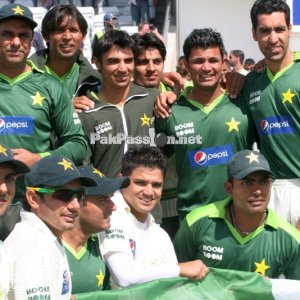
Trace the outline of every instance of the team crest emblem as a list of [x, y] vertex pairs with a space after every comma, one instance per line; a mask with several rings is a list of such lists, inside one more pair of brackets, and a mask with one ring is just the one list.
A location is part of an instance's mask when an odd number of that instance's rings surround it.
[[63, 282], [61, 295], [65, 295], [65, 294], [69, 293], [70, 289], [70, 280], [69, 275], [66, 269], [63, 274]]

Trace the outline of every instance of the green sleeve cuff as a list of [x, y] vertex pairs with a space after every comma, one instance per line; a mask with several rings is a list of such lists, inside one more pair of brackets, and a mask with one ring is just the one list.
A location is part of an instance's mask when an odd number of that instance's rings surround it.
[[50, 156], [52, 154], [49, 152], [45, 152], [43, 153], [39, 153], [40, 157], [43, 158], [47, 156]]

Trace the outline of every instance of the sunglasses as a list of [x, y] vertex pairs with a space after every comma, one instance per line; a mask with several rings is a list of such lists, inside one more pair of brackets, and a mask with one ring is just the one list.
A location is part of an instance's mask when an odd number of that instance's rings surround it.
[[33, 190], [39, 193], [51, 195], [53, 198], [64, 202], [69, 202], [75, 198], [75, 197], [78, 198], [78, 201], [82, 201], [85, 200], [86, 194], [86, 190], [84, 189], [78, 189], [58, 188], [50, 188], [32, 187], [27, 187], [28, 190]]

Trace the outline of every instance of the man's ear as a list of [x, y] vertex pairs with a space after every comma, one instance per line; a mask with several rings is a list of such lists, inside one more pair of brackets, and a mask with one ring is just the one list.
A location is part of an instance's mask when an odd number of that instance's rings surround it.
[[257, 40], [256, 32], [254, 28], [252, 28], [252, 34], [254, 41], [258, 41]]
[[26, 198], [28, 203], [31, 207], [33, 211], [38, 209], [40, 205], [41, 201], [40, 197], [35, 191], [31, 190], [27, 190], [26, 193]]
[[46, 43], [49, 43], [50, 37], [51, 36], [42, 35], [43, 38]]
[[232, 187], [233, 189], [232, 183], [231, 183], [228, 181], [227, 180], [224, 184], [225, 191], [231, 196], [232, 196]]
[[97, 58], [95, 57], [93, 57], [93, 63], [95, 64], [98, 71], [101, 71], [102, 67], [101, 69], [101, 64]]
[[189, 65], [187, 60], [186, 59], [185, 57], [183, 60], [184, 67], [185, 66], [189, 71]]

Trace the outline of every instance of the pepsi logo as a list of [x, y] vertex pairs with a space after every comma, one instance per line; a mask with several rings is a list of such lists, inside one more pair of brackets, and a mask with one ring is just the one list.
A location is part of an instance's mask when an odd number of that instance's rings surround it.
[[5, 121], [2, 119], [0, 119], [0, 132], [2, 132], [5, 128]]
[[267, 120], [263, 119], [262, 121], [261, 119], [261, 128], [264, 134], [265, 133], [267, 132], [269, 128], [269, 124]]
[[195, 162], [199, 165], [204, 165], [207, 161], [207, 157], [206, 153], [202, 151], [199, 151], [195, 153], [194, 158]]

